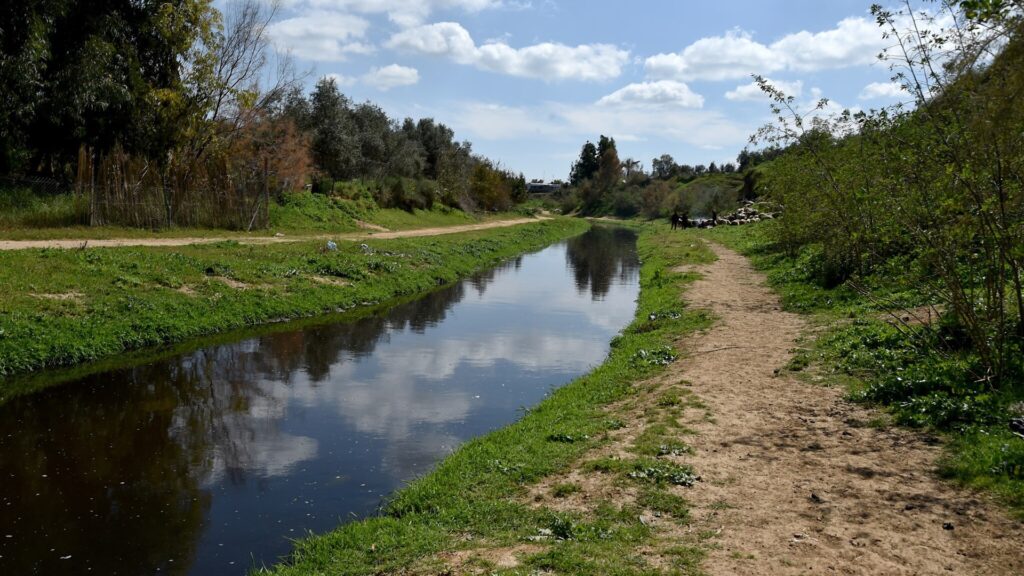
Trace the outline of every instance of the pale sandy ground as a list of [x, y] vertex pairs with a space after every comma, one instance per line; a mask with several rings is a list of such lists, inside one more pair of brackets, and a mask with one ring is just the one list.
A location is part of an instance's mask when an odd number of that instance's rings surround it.
[[722, 530], [704, 566], [709, 574], [842, 574], [891, 575], [956, 574], [1024, 575], [1024, 524], [1013, 520], [986, 496], [958, 489], [933, 474], [941, 449], [934, 438], [904, 429], [865, 426], [876, 414], [846, 401], [840, 388], [827, 388], [773, 372], [787, 363], [798, 338], [807, 327], [800, 316], [781, 311], [777, 298], [742, 256], [719, 246], [712, 246], [719, 260], [701, 269], [705, 277], [692, 285], [684, 296], [694, 306], [710, 308], [719, 318], [714, 327], [688, 344], [692, 356], [674, 366], [711, 411], [715, 422], [693, 425], [699, 436], [691, 441], [697, 452], [687, 459], [705, 479], [687, 492], [698, 528]]
[[[270, 244], [324, 239], [349, 240], [354, 241], [372, 239], [389, 239], [439, 235], [506, 227], [544, 220], [546, 218], [519, 218], [521, 219], [498, 220], [475, 224], [396, 231], [376, 231], [368, 233], [349, 233], [334, 235], [329, 234], [264, 237], [204, 237], [152, 238], [49, 240], [0, 240], [0, 250], [13, 250], [37, 248], [60, 248], [103, 247], [148, 246], [161, 247], [211, 243], [233, 240], [243, 244]], [[366, 225], [374, 230], [387, 230], [382, 228]]]

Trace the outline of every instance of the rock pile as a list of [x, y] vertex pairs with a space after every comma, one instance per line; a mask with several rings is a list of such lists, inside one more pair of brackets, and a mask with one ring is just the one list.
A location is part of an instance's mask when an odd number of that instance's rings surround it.
[[759, 209], [753, 202], [748, 201], [735, 211], [723, 217], [719, 217], [715, 223], [717, 225], [739, 225], [753, 223], [776, 218], [778, 214]]

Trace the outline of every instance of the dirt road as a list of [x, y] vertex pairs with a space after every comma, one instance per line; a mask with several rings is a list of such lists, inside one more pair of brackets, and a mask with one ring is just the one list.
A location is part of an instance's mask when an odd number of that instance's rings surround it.
[[396, 231], [356, 233], [261, 237], [241, 237], [237, 236], [221, 237], [138, 238], [115, 239], [33, 240], [0, 240], [0, 250], [13, 250], [37, 248], [79, 248], [84, 245], [88, 247], [163, 246], [179, 246], [210, 243], [233, 240], [243, 244], [270, 244], [324, 239], [347, 240], [354, 241], [370, 239], [387, 239], [441, 235], [514, 226], [546, 219], [541, 217], [491, 221], [475, 224]]
[[684, 493], [693, 505], [694, 530], [717, 533], [716, 544], [705, 563], [708, 574], [861, 574], [870, 575], [969, 574], [1024, 575], [1024, 524], [1013, 521], [988, 499], [942, 482], [932, 473], [941, 449], [935, 439], [908, 430], [867, 426], [876, 415], [844, 400], [842, 389], [821, 387], [774, 371], [786, 364], [806, 323], [801, 317], [781, 311], [776, 296], [763, 285], [764, 280], [741, 255], [714, 245], [718, 261], [701, 269], [705, 277], [691, 286], [685, 297], [692, 305], [711, 309], [720, 319], [711, 330], [687, 343], [691, 356], [673, 366], [678, 375], [693, 384], [691, 390], [708, 406], [714, 421], [691, 424], [698, 436], [690, 441], [696, 452], [687, 459], [705, 480]]

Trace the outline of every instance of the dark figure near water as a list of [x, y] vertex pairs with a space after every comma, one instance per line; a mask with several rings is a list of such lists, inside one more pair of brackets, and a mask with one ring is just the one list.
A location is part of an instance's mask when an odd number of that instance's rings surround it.
[[681, 218], [678, 212], [674, 212], [670, 218], [671, 225], [671, 229], [674, 230], [681, 225]]

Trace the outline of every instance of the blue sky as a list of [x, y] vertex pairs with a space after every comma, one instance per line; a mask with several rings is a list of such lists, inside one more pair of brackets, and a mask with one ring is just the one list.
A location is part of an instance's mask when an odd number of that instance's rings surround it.
[[682, 164], [732, 161], [752, 132], [770, 119], [767, 101], [751, 86], [750, 73], [761, 73], [807, 104], [822, 96], [832, 99], [835, 108], [875, 108], [908, 98], [890, 83], [891, 72], [875, 58], [887, 44], [863, 0], [784, 0], [695, 2], [634, 0], [629, 2], [547, 0], [285, 0], [270, 31], [277, 49], [290, 52], [300, 69], [309, 71], [308, 84], [325, 75], [335, 75], [343, 92], [356, 101], [371, 100], [395, 117], [432, 117], [454, 129], [458, 138], [472, 140], [474, 150], [532, 178], [565, 178], [583, 142], [605, 134], [616, 138], [620, 157], [639, 159], [649, 170], [651, 158], [667, 152]]

